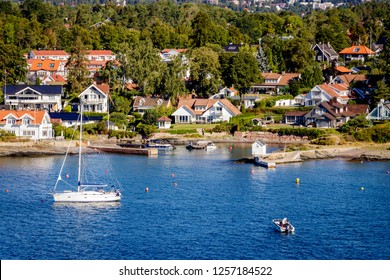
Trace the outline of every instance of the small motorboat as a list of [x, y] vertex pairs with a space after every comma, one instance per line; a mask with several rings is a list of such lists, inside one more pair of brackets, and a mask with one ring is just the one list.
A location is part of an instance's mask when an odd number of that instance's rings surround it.
[[276, 229], [281, 232], [286, 233], [291, 233], [295, 231], [295, 229], [293, 225], [289, 222], [287, 218], [282, 218], [284, 219], [273, 219], [272, 221]]
[[196, 149], [201, 150], [199, 149], [208, 150], [212, 150], [216, 149], [216, 145], [211, 141], [199, 141], [195, 143], [190, 142], [186, 147], [189, 150]]

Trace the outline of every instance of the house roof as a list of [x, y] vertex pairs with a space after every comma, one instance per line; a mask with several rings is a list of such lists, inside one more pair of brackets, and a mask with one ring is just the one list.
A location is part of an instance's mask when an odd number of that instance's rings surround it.
[[281, 74], [275, 73], [262, 73], [262, 77], [263, 76], [265, 80], [278, 80], [276, 81], [278, 82], [274, 83], [265, 82], [260, 85], [269, 86], [276, 86], [274, 85], [283, 86], [288, 85], [291, 80], [301, 77], [299, 73], [285, 73]]
[[346, 104], [348, 111], [354, 113], [354, 115], [365, 114], [367, 114], [369, 109], [369, 105], [367, 104]]
[[109, 84], [101, 83], [103, 84], [96, 85], [98, 84], [94, 85], [103, 92], [103, 93], [108, 94], [110, 90]]
[[[343, 99], [349, 99], [349, 97], [347, 96], [343, 96], [338, 94], [335, 87], [334, 89], [332, 86], [334, 85], [328, 84], [320, 84], [322, 85], [317, 85], [320, 89], [328, 94], [331, 98], [334, 97], [340, 98]], [[347, 89], [342, 89], [345, 90]]]
[[174, 52], [182, 53], [187, 52], [187, 49], [165, 49], [160, 52], [162, 53], [168, 53], [173, 51]]
[[67, 81], [65, 79], [62, 75], [58, 74], [52, 74], [54, 75], [44, 77], [43, 80], [44, 81], [48, 84], [54, 85], [52, 84], [62, 85], [66, 84]]
[[157, 121], [171, 122], [172, 121], [169, 117], [165, 116], [163, 116], [157, 119]]
[[363, 45], [359, 45], [361, 46], [353, 46], [346, 48], [339, 52], [339, 54], [343, 54], [366, 55], [371, 55], [376, 53], [367, 47]]
[[169, 102], [169, 100], [165, 100], [162, 98], [154, 97], [150, 97], [136, 96], [134, 100], [133, 107], [137, 108], [140, 107], [154, 107], [160, 105], [168, 106]]
[[[67, 112], [49, 112], [49, 115], [52, 120], [55, 119], [65, 121], [75, 121], [79, 120], [79, 113]], [[101, 121], [103, 117], [101, 116], [84, 116], [83, 114], [83, 118], [84, 120], [97, 121]]]
[[319, 46], [317, 47], [324, 52], [326, 52], [329, 56], [333, 57], [334, 56], [338, 56], [337, 52], [334, 49], [330, 44], [330, 43], [320, 43], [316, 44], [313, 48], [314, 50], [315, 46]]
[[31, 51], [34, 55], [39, 56], [65, 56], [69, 55], [68, 53], [63, 50], [33, 50]]
[[[201, 115], [206, 111], [212, 107], [215, 103], [219, 102], [223, 104], [226, 108], [234, 114], [236, 115], [241, 114], [240, 110], [237, 109], [229, 100], [225, 99], [199, 99], [181, 98], [180, 100], [179, 98], [178, 108], [183, 107], [181, 106], [186, 107], [195, 114], [200, 115]], [[196, 110], [194, 109], [199, 106], [203, 107], [207, 108], [203, 110]]]
[[40, 111], [20, 110], [0, 110], [0, 124], [5, 124], [7, 116], [13, 115], [17, 120], [17, 124], [21, 124], [21, 120], [26, 114], [32, 120], [31, 123], [34, 124], [42, 124], [42, 122], [45, 116], [46, 112], [47, 111]]
[[286, 116], [293, 116], [298, 117], [303, 116], [308, 112], [304, 111], [290, 111], [288, 112], [287, 112], [283, 115]]
[[353, 71], [343, 66], [337, 66], [336, 65], [335, 70], [342, 73], [352, 73]]
[[113, 52], [110, 50], [86, 50], [86, 55], [93, 55], [97, 56], [100, 55], [113, 55]]
[[46, 59], [32, 59], [31, 64], [29, 68], [29, 71], [37, 71], [41, 70], [50, 71], [58, 71], [60, 66], [61, 62], [60, 60]]
[[223, 49], [227, 52], [238, 52], [240, 47], [245, 46], [242, 44], [230, 44], [223, 47]]
[[341, 79], [344, 83], [349, 85], [351, 83], [357, 81], [363, 81], [367, 80], [367, 79], [366, 75], [360, 74], [349, 74], [347, 75], [338, 75], [337, 78]]
[[3, 93], [5, 93], [8, 95], [13, 95], [24, 90], [29, 88], [34, 91], [47, 95], [54, 94], [52, 95], [62, 94], [62, 86], [60, 85], [7, 85], [5, 90], [3, 86]]

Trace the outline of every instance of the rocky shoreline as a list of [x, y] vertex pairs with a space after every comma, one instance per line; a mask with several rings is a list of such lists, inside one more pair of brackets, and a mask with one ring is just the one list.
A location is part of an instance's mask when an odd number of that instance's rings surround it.
[[[349, 160], [369, 161], [390, 160], [390, 144], [377, 145], [373, 144], [364, 146], [356, 143], [351, 145], [325, 146], [308, 146], [305, 150], [286, 152], [274, 152], [266, 155], [264, 158], [270, 161], [278, 161], [279, 163], [288, 162], [293, 162], [292, 158], [297, 160], [295, 161], [301, 161], [319, 159], [343, 158]], [[78, 152], [78, 143], [74, 142], [70, 148], [68, 141], [48, 141], [46, 142], [0, 142], [0, 156], [5, 157], [9, 156], [14, 157], [41, 156], [64, 155], [69, 148], [70, 153], [74, 154]], [[229, 142], [250, 143], [246, 140], [241, 139], [227, 139], [223, 140], [219, 139], [209, 139], [217, 143]], [[93, 143], [95, 144], [104, 145], [117, 143], [117, 140], [112, 140], [110, 141], [100, 141]], [[91, 153], [96, 152], [92, 149], [86, 150]], [[181, 141], [176, 141], [177, 145]], [[250, 161], [252, 159], [245, 159]]]

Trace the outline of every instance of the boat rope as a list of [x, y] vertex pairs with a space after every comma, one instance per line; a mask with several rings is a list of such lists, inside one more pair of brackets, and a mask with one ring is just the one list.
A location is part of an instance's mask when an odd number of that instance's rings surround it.
[[53, 190], [54, 193], [58, 185], [59, 181], [62, 181], [66, 183], [71, 186], [71, 185], [63, 180], [62, 179], [61, 175], [63, 171], [67, 157], [69, 153], [71, 146], [71, 145], [73, 142], [75, 133], [77, 129], [76, 130], [76, 126], [75, 125], [71, 139], [69, 142], [69, 144], [64, 158], [61, 166], [59, 174], [54, 187]]

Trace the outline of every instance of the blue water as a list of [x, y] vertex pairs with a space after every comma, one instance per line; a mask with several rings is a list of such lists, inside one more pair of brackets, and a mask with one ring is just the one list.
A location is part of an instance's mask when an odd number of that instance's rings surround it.
[[[324, 160], [282, 165], [273, 170], [246, 164], [235, 164], [232, 160], [250, 156], [250, 145], [234, 144], [231, 150], [228, 145], [221, 145], [214, 151], [187, 151], [184, 147], [180, 147], [172, 153], [160, 155], [156, 158], [141, 156], [109, 154], [92, 155], [98, 166], [107, 161], [112, 167], [121, 185], [123, 197], [120, 203], [95, 205], [57, 204], [51, 201], [50, 191], [54, 185], [63, 157], [13, 158], [0, 158], [0, 259], [77, 259], [106, 260], [126, 259], [130, 260], [169, 259], [195, 260], [200, 259], [278, 259], [282, 260], [299, 259], [320, 260], [367, 259], [390, 259], [390, 175], [385, 171], [390, 170], [390, 162], [350, 162], [342, 160]], [[285, 235], [273, 230], [271, 219], [288, 217], [297, 230], [294, 234]], [[300, 178], [300, 185], [295, 184], [295, 178]], [[72, 171], [76, 172], [76, 156]]]

